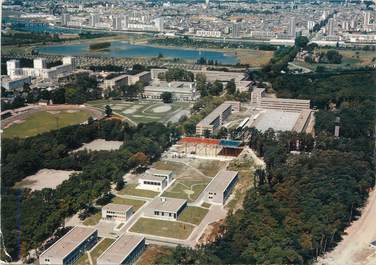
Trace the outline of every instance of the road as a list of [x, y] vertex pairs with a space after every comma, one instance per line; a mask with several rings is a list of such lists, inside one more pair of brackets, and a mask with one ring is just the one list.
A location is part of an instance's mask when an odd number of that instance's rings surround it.
[[369, 243], [376, 240], [376, 190], [373, 190], [369, 195], [368, 203], [362, 211], [362, 214], [360, 218], [352, 223], [350, 227], [345, 230], [346, 234], [343, 239], [334, 250], [328, 253], [315, 264], [318, 265], [376, 265], [376, 249], [369, 248]]

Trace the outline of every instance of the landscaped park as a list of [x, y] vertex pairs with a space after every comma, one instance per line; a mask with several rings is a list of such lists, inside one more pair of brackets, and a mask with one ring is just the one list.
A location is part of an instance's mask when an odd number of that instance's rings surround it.
[[125, 118], [136, 124], [140, 123], [153, 122], [157, 122], [166, 123], [170, 121], [177, 122], [181, 116], [189, 114], [190, 107], [191, 103], [183, 102], [175, 102], [167, 104], [159, 102], [149, 101], [137, 101], [113, 100], [99, 100], [95, 101], [90, 101], [88, 104], [91, 106], [104, 110], [106, 105], [109, 105], [113, 111], [113, 113]]

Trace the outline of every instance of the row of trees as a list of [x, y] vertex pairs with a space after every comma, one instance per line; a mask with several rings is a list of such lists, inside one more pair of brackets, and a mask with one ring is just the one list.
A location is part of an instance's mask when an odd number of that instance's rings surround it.
[[[2, 143], [2, 210], [2, 231], [7, 252], [15, 259], [26, 255], [28, 250], [39, 247], [56, 229], [64, 224], [64, 218], [69, 217], [92, 202], [96, 198], [103, 196], [109, 192], [111, 183], [120, 183], [123, 175], [129, 170], [146, 164], [159, 158], [161, 154], [177, 137], [175, 130], [158, 123], [141, 124], [136, 127], [130, 127], [125, 123], [115, 120], [91, 122], [86, 125], [71, 126], [26, 139], [4, 139]], [[27, 176], [34, 173], [43, 168], [76, 170], [80, 171], [55, 189], [46, 188], [40, 191], [35, 191], [16, 189], [13, 185]], [[118, 140], [126, 142], [118, 151], [112, 151], [88, 152], [84, 151], [73, 153], [69, 152], [85, 143], [97, 138], [103, 138], [107, 140]]]

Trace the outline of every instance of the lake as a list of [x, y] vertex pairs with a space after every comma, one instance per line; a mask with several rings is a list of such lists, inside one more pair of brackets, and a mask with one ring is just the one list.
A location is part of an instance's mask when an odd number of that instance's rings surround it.
[[53, 46], [37, 48], [39, 52], [44, 54], [67, 55], [76, 56], [80, 55], [99, 56], [122, 58], [127, 57], [127, 58], [142, 57], [158, 57], [158, 55], [168, 58], [178, 58], [186, 60], [196, 61], [202, 57], [208, 60], [218, 61], [223, 64], [236, 64], [239, 60], [235, 55], [217, 51], [202, 51], [191, 49], [170, 48], [156, 47], [145, 45], [138, 45], [130, 44], [125, 41], [112, 41], [110, 47], [102, 51], [90, 50], [89, 48], [89, 44], [85, 43], [64, 45], [53, 45]]

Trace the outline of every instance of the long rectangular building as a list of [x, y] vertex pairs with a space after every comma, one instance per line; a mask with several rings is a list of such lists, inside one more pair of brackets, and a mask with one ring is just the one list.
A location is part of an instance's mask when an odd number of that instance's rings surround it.
[[237, 181], [238, 177], [238, 171], [234, 171], [222, 170], [217, 173], [217, 174], [209, 184], [205, 190], [205, 195], [204, 200], [208, 203], [212, 203], [224, 205], [231, 192]]
[[109, 248], [98, 257], [97, 261], [97, 265], [112, 265], [129, 264], [133, 264], [142, 253], [145, 247], [145, 238], [141, 236], [123, 234], [123, 235], [116, 240]]
[[223, 103], [215, 109], [208, 115], [196, 125], [196, 134], [199, 135], [204, 135], [205, 131], [210, 131], [208, 132], [213, 133], [216, 129], [220, 128], [231, 113], [233, 111], [239, 111], [240, 109], [240, 102], [234, 101], [226, 101]]
[[40, 264], [68, 265], [73, 264], [81, 257], [84, 252], [92, 248], [96, 244], [98, 235], [97, 229], [93, 228], [76, 226], [56, 242], [40, 255], [39, 260]]

